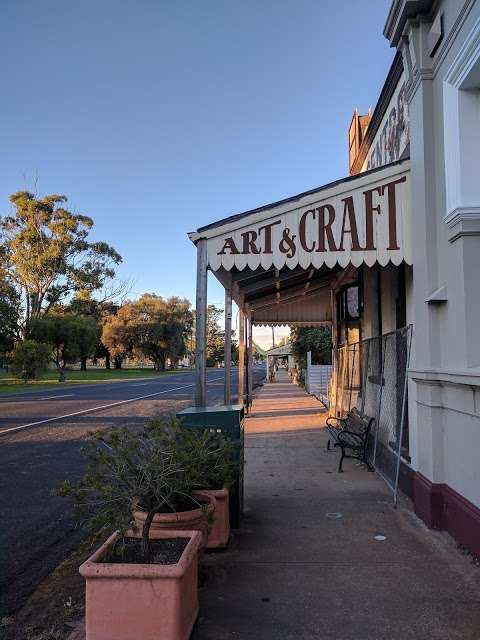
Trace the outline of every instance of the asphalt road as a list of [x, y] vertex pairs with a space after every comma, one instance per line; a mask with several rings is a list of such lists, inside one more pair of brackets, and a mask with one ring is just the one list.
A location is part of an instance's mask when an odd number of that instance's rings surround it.
[[[149, 417], [161, 414], [171, 414], [193, 403], [194, 377], [192, 371], [153, 379], [149, 378], [90, 385], [63, 386], [50, 391], [40, 391], [14, 396], [3, 396], [0, 400], [0, 617], [10, 614], [22, 606], [30, 593], [78, 544], [83, 535], [65, 499], [51, 497], [51, 491], [62, 479], [76, 480], [84, 472], [84, 462], [80, 451], [85, 435], [92, 430], [104, 429], [114, 426], [139, 426]], [[207, 371], [208, 404], [217, 404], [223, 401], [223, 370], [212, 369]], [[254, 369], [254, 380], [258, 383], [264, 376], [264, 367]], [[232, 393], [236, 391], [237, 371], [232, 370]]]

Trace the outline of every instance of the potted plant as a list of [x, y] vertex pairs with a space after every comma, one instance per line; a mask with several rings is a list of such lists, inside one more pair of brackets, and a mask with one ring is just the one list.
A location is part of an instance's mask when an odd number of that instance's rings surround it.
[[[98, 536], [117, 530], [81, 568], [81, 573], [86, 579], [86, 624], [87, 640], [132, 640], [139, 637], [145, 640], [183, 640], [188, 638], [198, 612], [197, 585], [197, 568], [198, 554], [206, 536], [207, 504], [213, 509], [214, 501], [205, 496], [194, 497], [190, 477], [183, 469], [176, 458], [175, 448], [163, 437], [151, 430], [134, 433], [122, 428], [106, 436], [98, 434], [92, 436], [85, 450], [88, 461], [88, 471], [75, 485], [65, 481], [56, 493], [73, 498], [77, 508], [89, 515], [83, 523]], [[189, 524], [186, 516], [177, 529], [151, 530], [156, 514], [176, 514], [178, 509], [195, 513]], [[133, 505], [146, 509], [140, 527], [135, 523]], [[198, 523], [198, 511], [202, 515]], [[188, 528], [195, 521], [197, 525]]]
[[194, 494], [197, 498], [207, 496], [214, 500], [214, 510], [208, 533], [207, 548], [221, 548], [227, 546], [230, 535], [229, 500], [229, 488], [238, 473], [238, 456], [235, 456], [238, 444], [227, 439], [215, 430], [198, 431], [182, 427], [180, 422], [172, 419], [168, 425], [163, 420], [153, 419], [146, 425], [148, 429], [166, 438], [174, 453], [175, 458], [188, 475], [190, 485], [201, 489]]
[[131, 543], [139, 540], [131, 537], [121, 537], [118, 532], [112, 535], [79, 569], [86, 582], [86, 617], [85, 622], [86, 640], [135, 640], [140, 637], [144, 640], [188, 640], [198, 614], [198, 554], [202, 535], [200, 531], [171, 531], [156, 532], [150, 536], [149, 547], [151, 553], [148, 559], [143, 557], [139, 559], [138, 549]]

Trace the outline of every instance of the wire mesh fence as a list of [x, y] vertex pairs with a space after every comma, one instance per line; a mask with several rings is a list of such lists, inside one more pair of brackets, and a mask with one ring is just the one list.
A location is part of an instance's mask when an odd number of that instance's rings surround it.
[[397, 499], [400, 462], [402, 457], [408, 461], [409, 440], [408, 436], [407, 387], [407, 372], [411, 350], [412, 328], [411, 325], [393, 332], [342, 347], [334, 351], [333, 370], [330, 386], [330, 414], [342, 418], [355, 406], [361, 414], [375, 419], [374, 429], [368, 447], [368, 459], [392, 490], [395, 503]]

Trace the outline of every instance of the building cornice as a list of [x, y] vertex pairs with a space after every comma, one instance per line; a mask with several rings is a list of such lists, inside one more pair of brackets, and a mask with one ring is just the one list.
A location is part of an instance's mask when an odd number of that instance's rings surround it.
[[471, 370], [437, 369], [420, 369], [410, 368], [408, 373], [409, 378], [420, 384], [439, 385], [456, 385], [474, 387], [480, 387], [480, 368], [475, 368]]
[[389, 40], [391, 46], [395, 48], [398, 44], [408, 20], [421, 14], [430, 13], [435, 0], [394, 0], [391, 6], [383, 32], [386, 39]]
[[452, 243], [462, 237], [469, 236], [480, 236], [480, 207], [476, 206], [460, 206], [452, 210], [444, 217], [443, 221], [447, 226], [449, 230], [448, 240]]

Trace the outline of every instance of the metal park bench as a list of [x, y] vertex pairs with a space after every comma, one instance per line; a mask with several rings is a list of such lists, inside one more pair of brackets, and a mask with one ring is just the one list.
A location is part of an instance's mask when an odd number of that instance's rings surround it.
[[[326, 427], [330, 435], [327, 445], [327, 449], [330, 450], [330, 437], [334, 442], [334, 447], [340, 447], [342, 452], [339, 463], [338, 472], [343, 472], [342, 466], [344, 458], [351, 458], [358, 459], [365, 463], [370, 471], [375, 471], [367, 459], [367, 447], [369, 435], [375, 419], [367, 416], [362, 416], [358, 411], [356, 407], [353, 407], [345, 418], [328, 417]], [[345, 450], [351, 450], [354, 455], [347, 455]]]

